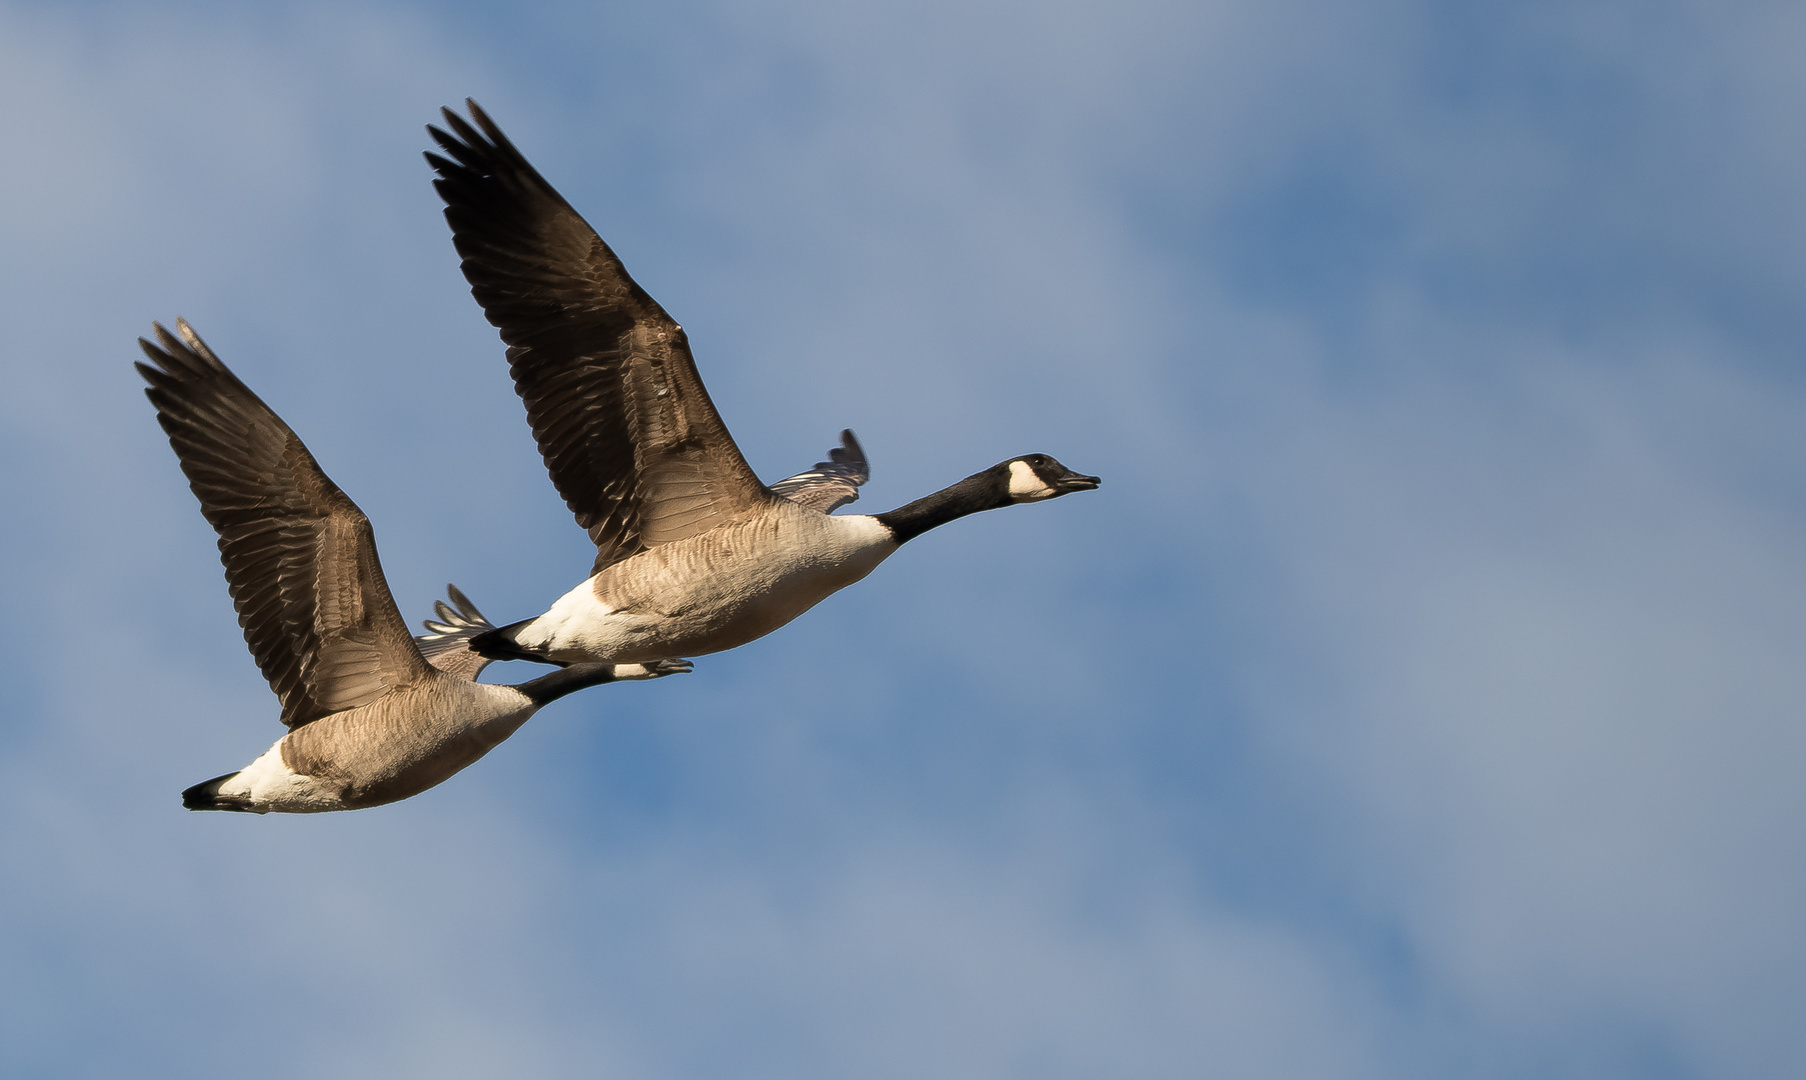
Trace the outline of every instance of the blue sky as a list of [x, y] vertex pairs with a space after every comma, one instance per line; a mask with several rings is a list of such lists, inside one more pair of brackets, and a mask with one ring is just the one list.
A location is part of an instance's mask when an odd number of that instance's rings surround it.
[[[0, 1072], [20, 1076], [749, 1077], [1709, 1078], [1794, 1075], [1806, 1057], [1806, 725], [1806, 495], [1804, 10], [1769, 3], [842, 3], [0, 4], [0, 298], [8, 329], [0, 423], [6, 719], [0, 733]], [[590, 556], [540, 469], [495, 339], [462, 284], [420, 153], [438, 106], [480, 100], [687, 329], [716, 403], [761, 476], [805, 468], [850, 425], [874, 461], [861, 509], [887, 509], [1010, 455], [1041, 450], [1106, 479], [1100, 492], [951, 524], [781, 632], [662, 683], [600, 688], [553, 706], [476, 767], [406, 804], [319, 819], [185, 814], [180, 788], [248, 762], [279, 733], [276, 706], [238, 636], [212, 542], [129, 368], [150, 321], [183, 315], [284, 416], [374, 522], [391, 586], [412, 620], [455, 580], [498, 622], [532, 615], [578, 578]]]

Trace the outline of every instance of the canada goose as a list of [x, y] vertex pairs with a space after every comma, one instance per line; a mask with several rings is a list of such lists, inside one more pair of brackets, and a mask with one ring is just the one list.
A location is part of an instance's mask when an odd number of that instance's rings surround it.
[[[278, 698], [288, 733], [244, 769], [189, 788], [182, 795], [187, 809], [301, 813], [363, 808], [407, 798], [439, 783], [487, 753], [549, 701], [588, 686], [620, 679], [652, 678], [688, 669], [683, 663], [573, 665], [515, 687], [473, 682], [482, 663], [455, 656], [444, 671], [429, 664], [411, 637], [385, 583], [368, 518], [322, 471], [292, 430], [225, 367], [184, 321], [177, 320], [178, 337], [155, 324], [159, 346], [139, 339], [150, 362], [135, 365], [205, 516], [216, 530], [229, 588], [250, 650]], [[462, 621], [487, 624], [465, 600]]]
[[902, 544], [939, 524], [976, 512], [1098, 487], [1099, 478], [1077, 474], [1043, 453], [1013, 458], [886, 514], [830, 516], [829, 511], [855, 499], [869, 472], [850, 431], [827, 463], [768, 488], [754, 475], [723, 424], [700, 380], [683, 329], [630, 278], [616, 254], [525, 159], [475, 102], [467, 101], [474, 126], [448, 109], [442, 110], [449, 131], [427, 128], [446, 156], [427, 153], [471, 290], [506, 344], [511, 373], [554, 485], [598, 548], [590, 577], [537, 618], [466, 637], [472, 650], [496, 659], [644, 661], [725, 651], [775, 630], [839, 589], [860, 579]]

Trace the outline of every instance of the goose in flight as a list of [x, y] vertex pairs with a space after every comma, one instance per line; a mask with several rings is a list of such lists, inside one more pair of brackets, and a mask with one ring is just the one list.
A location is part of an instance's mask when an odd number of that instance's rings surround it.
[[[615, 680], [652, 678], [688, 669], [683, 662], [620, 665], [597, 663], [569, 666], [516, 687], [476, 683], [483, 661], [465, 652], [432, 666], [412, 639], [385, 583], [368, 518], [323, 472], [293, 431], [222, 363], [183, 320], [174, 334], [155, 324], [156, 344], [139, 339], [149, 362], [135, 365], [149, 385], [146, 391], [206, 517], [216, 530], [229, 588], [250, 652], [281, 702], [286, 734], [246, 768], [188, 788], [182, 798], [188, 809], [302, 813], [364, 808], [404, 799], [434, 786], [484, 755], [547, 703], [579, 689]], [[466, 600], [460, 623], [488, 625]]]
[[471, 291], [505, 343], [512, 377], [554, 485], [598, 549], [589, 577], [538, 617], [482, 632], [435, 632], [445, 648], [460, 641], [485, 658], [562, 662], [644, 662], [732, 649], [781, 627], [837, 590], [860, 579], [905, 542], [941, 524], [972, 513], [1097, 488], [1099, 478], [1075, 473], [1044, 453], [1012, 458], [898, 509], [874, 515], [831, 515], [831, 510], [855, 500], [869, 470], [851, 431], [817, 468], [767, 487], [754, 475], [718, 415], [699, 377], [684, 330], [629, 276], [618, 257], [472, 101], [469, 119], [442, 109], [447, 129], [427, 128], [443, 153], [426, 153]]

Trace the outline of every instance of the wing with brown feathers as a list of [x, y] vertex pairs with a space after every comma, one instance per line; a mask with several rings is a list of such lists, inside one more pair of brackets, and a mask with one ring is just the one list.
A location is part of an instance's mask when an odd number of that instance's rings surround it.
[[427, 678], [428, 670], [389, 592], [379, 564], [372, 529], [365, 515], [322, 471], [293, 431], [224, 366], [185, 322], [178, 320], [176, 336], [157, 324], [158, 345], [139, 339], [151, 363], [135, 365], [149, 384], [147, 391], [206, 518], [215, 527], [229, 587], [244, 635], [258, 665], [282, 703], [282, 721], [291, 728], [375, 700], [394, 688]]
[[696, 371], [683, 330], [631, 277], [601, 238], [526, 160], [475, 102], [468, 102], [472, 121], [443, 109], [448, 131], [427, 129], [447, 156], [427, 153], [472, 293], [506, 344], [511, 373], [554, 485], [598, 548], [594, 572], [650, 546], [680, 540], [743, 517], [772, 497], [751, 471], [718, 415]]

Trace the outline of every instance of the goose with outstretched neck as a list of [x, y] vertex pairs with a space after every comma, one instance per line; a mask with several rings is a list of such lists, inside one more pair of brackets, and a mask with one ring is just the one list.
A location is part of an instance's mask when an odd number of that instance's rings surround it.
[[886, 514], [832, 514], [855, 499], [870, 470], [852, 432], [814, 469], [767, 486], [753, 473], [718, 415], [699, 377], [684, 330], [628, 275], [619, 258], [472, 101], [469, 120], [444, 109], [446, 129], [428, 128], [443, 153], [427, 154], [471, 291], [505, 343], [512, 377], [554, 485], [597, 548], [588, 578], [536, 617], [485, 631], [437, 630], [421, 639], [431, 649], [467, 648], [488, 659], [643, 662], [729, 650], [775, 630], [870, 571], [907, 541], [962, 516], [1097, 488], [1100, 482], [1040, 453], [1011, 458]]

